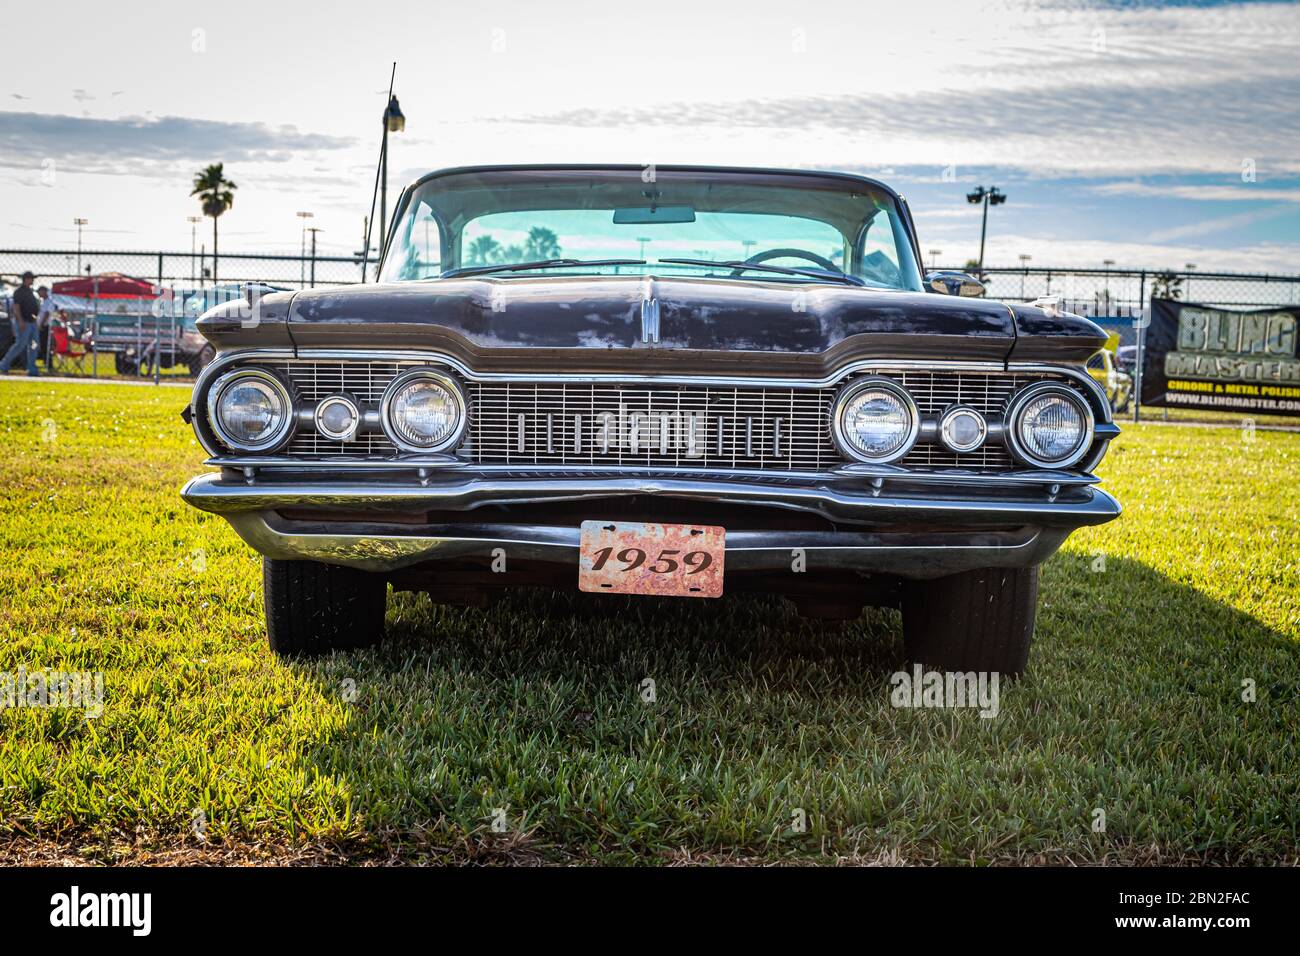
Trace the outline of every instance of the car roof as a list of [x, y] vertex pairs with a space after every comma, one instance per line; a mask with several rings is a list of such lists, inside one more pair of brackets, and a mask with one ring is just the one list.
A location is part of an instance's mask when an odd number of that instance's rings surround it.
[[645, 164], [499, 164], [450, 167], [433, 170], [412, 181], [405, 189], [410, 190], [434, 179], [446, 176], [474, 173], [550, 171], [559, 172], [641, 172], [648, 168], [665, 172], [698, 173], [750, 174], [759, 177], [783, 178], [794, 177], [836, 182], [846, 185], [864, 185], [880, 190], [896, 200], [906, 202], [902, 195], [882, 181], [862, 175], [831, 170], [713, 165]]

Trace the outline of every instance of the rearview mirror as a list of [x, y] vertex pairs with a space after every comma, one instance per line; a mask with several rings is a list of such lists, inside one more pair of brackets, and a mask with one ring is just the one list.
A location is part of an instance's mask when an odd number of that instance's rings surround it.
[[640, 207], [631, 207], [615, 208], [613, 215], [613, 224], [653, 224], [690, 223], [696, 220], [694, 207], [682, 205], [668, 206]]
[[974, 276], [964, 272], [944, 270], [927, 273], [925, 277], [926, 287], [932, 291], [944, 294], [966, 297], [979, 297], [984, 295], [986, 291], [984, 283]]

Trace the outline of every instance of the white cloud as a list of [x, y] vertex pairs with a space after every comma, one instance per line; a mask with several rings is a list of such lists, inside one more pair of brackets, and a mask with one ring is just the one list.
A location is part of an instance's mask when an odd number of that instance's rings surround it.
[[1098, 194], [1205, 201], [1259, 201], [1300, 203], [1300, 189], [1272, 189], [1254, 184], [1235, 186], [1189, 184], [1173, 184], [1161, 185], [1136, 182], [1114, 182], [1094, 185], [1088, 188]]

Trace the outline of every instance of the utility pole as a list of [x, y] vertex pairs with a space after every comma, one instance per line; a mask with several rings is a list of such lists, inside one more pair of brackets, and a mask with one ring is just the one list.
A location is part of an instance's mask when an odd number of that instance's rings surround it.
[[360, 264], [361, 272], [361, 283], [365, 282], [368, 263], [368, 258], [369, 248], [368, 244], [369, 236], [369, 215], [363, 218], [363, 224], [361, 250], [355, 253]]
[[981, 185], [974, 191], [967, 194], [966, 198], [970, 204], [983, 204], [979, 261], [979, 270], [981, 277], [983, 276], [988, 207], [1005, 203], [1007, 196], [996, 186], [986, 188]]
[[191, 225], [191, 286], [195, 285], [197, 275], [195, 257], [197, 224], [203, 221], [203, 216], [190, 216], [186, 219]]
[[1116, 261], [1112, 259], [1103, 259], [1103, 265], [1105, 272], [1104, 277], [1103, 302], [1099, 303], [1105, 308], [1105, 315], [1111, 315], [1111, 308], [1112, 294], [1109, 287], [1111, 267], [1115, 265]]
[[82, 218], [74, 218], [74, 223], [77, 228], [77, 270], [79, 274], [81, 270], [82, 238], [82, 230], [84, 226], [88, 225], [88, 219]]
[[306, 211], [300, 211], [295, 214], [302, 222], [302, 228], [300, 234], [300, 288], [305, 285], [305, 276], [306, 236], [307, 227], [306, 222], [308, 219], [313, 218], [313, 213]]
[[314, 288], [315, 282], [316, 252], [317, 244], [317, 235], [322, 229], [318, 227], [309, 227], [308, 231], [311, 233], [311, 252], [310, 286]]

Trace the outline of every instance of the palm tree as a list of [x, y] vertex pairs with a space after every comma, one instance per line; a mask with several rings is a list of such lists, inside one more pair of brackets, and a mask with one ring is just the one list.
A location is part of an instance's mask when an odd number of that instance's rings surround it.
[[1156, 274], [1153, 281], [1152, 298], [1156, 298], [1177, 300], [1181, 297], [1182, 291], [1181, 286], [1184, 278], [1171, 271]]
[[487, 265], [498, 261], [500, 245], [491, 235], [485, 234], [474, 239], [470, 244], [467, 251], [467, 264], [472, 266], [477, 265]]
[[524, 250], [524, 261], [537, 261], [555, 259], [560, 257], [561, 251], [556, 234], [551, 230], [544, 227], [537, 226], [530, 228]]
[[200, 201], [203, 213], [213, 218], [213, 259], [212, 276], [214, 287], [218, 279], [218, 218], [233, 206], [233, 191], [237, 188], [236, 184], [224, 178], [223, 163], [216, 163], [208, 166], [195, 176], [190, 196], [198, 196]]

